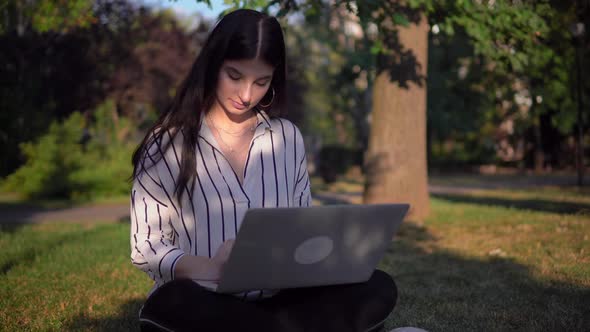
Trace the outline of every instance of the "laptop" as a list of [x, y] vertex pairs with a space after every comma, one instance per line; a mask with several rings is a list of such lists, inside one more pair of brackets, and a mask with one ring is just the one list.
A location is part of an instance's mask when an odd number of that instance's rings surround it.
[[409, 204], [377, 204], [375, 205], [336, 205], [295, 208], [254, 208], [247, 211], [218, 284], [208, 283], [202, 286], [219, 293], [235, 293], [258, 289], [283, 289], [364, 282], [368, 280], [391, 242], [393, 236], [402, 222], [409, 208]]

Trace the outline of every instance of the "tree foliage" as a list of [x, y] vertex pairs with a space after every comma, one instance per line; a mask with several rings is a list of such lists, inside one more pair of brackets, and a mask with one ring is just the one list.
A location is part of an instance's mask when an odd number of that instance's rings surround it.
[[[202, 21], [195, 31], [186, 31], [180, 27], [174, 16], [168, 12], [155, 12], [124, 0], [101, 0], [92, 2], [92, 16], [98, 18], [87, 26], [80, 25], [64, 30], [47, 26], [47, 30], [40, 31], [31, 24], [21, 24], [22, 29], [9, 19], [5, 20], [4, 33], [0, 34], [0, 80], [5, 83], [0, 86], [0, 153], [5, 157], [0, 160], [0, 176], [6, 176], [24, 162], [18, 148], [19, 143], [33, 140], [45, 132], [52, 121], [65, 119], [74, 112], [90, 113], [107, 98], [111, 98], [115, 103], [118, 114], [128, 116], [140, 126], [156, 113], [166, 107], [172, 98], [175, 85], [183, 78], [199, 49], [202, 41], [202, 34], [207, 31], [207, 22]], [[32, 22], [34, 13], [23, 12], [21, 22]], [[4, 18], [10, 18], [10, 6], [16, 6], [12, 1], [3, 10]], [[42, 4], [30, 0], [27, 5]], [[69, 7], [59, 7], [64, 10]], [[75, 10], [71, 15], [76, 16]]]
[[7, 0], [1, 4], [2, 8], [3, 18], [0, 22], [0, 34], [15, 31], [21, 36], [26, 30], [33, 30], [42, 33], [50, 31], [56, 31], [62, 33], [66, 33], [76, 28], [83, 27], [88, 27], [98, 20], [93, 9], [93, 5], [94, 1], [86, 0], [33, 0], [29, 1]]
[[[301, 124], [305, 112], [305, 123], [313, 143], [345, 145], [353, 149], [366, 148], [374, 80], [381, 71], [389, 72], [391, 81], [399, 87], [427, 83], [429, 160], [442, 163], [504, 163], [521, 166], [532, 166], [533, 154], [545, 153], [545, 165], [562, 168], [573, 164], [572, 132], [580, 124], [576, 117], [575, 85], [582, 84], [583, 100], [590, 100], [590, 80], [576, 81], [575, 46], [568, 27], [578, 19], [590, 26], [589, 6], [575, 6], [575, 2], [496, 0], [323, 1], [319, 0], [225, 0], [234, 7], [260, 9], [278, 17], [287, 33], [291, 98], [290, 113]], [[194, 32], [183, 31], [170, 12], [153, 12], [125, 0], [76, 1], [44, 0], [21, 1], [7, 0], [0, 5], [0, 78], [3, 83], [0, 92], [0, 175], [5, 176], [27, 160], [20, 154], [19, 143], [34, 141], [49, 129], [49, 123], [66, 120], [76, 110], [88, 117], [107, 97], [114, 101], [115, 116], [128, 116], [139, 126], [168, 104], [177, 83], [185, 74], [209, 28], [204, 23]], [[414, 54], [401, 43], [397, 31], [412, 24], [425, 13], [431, 28], [429, 36], [428, 73], [421, 76]], [[582, 73], [590, 72], [589, 38], [587, 33], [578, 43]], [[320, 148], [312, 143], [312, 152]], [[582, 120], [588, 122], [587, 113]]]
[[[510, 161], [522, 166], [529, 165], [533, 151], [541, 151], [548, 155], [545, 162], [556, 167], [563, 167], [572, 161], [562, 157], [572, 152], [568, 139], [577, 125], [574, 87], [576, 83], [575, 48], [569, 28], [572, 23], [579, 20], [590, 26], [589, 6], [580, 6], [576, 9], [575, 2], [496, 0], [458, 1], [436, 0], [386, 1], [365, 1], [276, 0], [272, 1], [228, 1], [238, 7], [257, 8], [283, 17], [295, 13], [304, 17], [306, 26], [321, 21], [325, 13], [343, 6], [355, 18], [363, 31], [361, 39], [367, 47], [360, 43], [349, 52], [328, 40], [337, 40], [318, 33], [315, 37], [343, 56], [348, 66], [342, 66], [342, 71], [330, 78], [335, 91], [342, 92], [351, 87], [355, 78], [350, 69], [359, 64], [368, 74], [389, 69], [392, 81], [403, 87], [409, 82], [429, 82], [429, 135], [432, 145], [447, 157], [473, 163]], [[415, 23], [421, 12], [426, 14], [431, 27], [438, 32], [430, 34], [430, 63], [434, 64], [426, 77], [415, 76], [416, 70], [403, 71], [399, 68], [410, 68], [415, 61], [411, 52], [400, 45], [397, 31], [400, 27]], [[590, 58], [587, 33], [581, 44], [582, 59]], [[590, 99], [590, 85], [586, 79], [582, 88], [585, 101]], [[590, 62], [585, 61], [580, 71], [590, 73]], [[342, 34], [342, 31], [326, 30], [327, 33]], [[582, 122], [589, 122], [586, 114]]]
[[[431, 25], [441, 32], [437, 35], [433, 34], [431, 40], [436, 43], [431, 52], [449, 52], [456, 54], [455, 45], [468, 51], [455, 59], [455, 65], [447, 61], [444, 67], [437, 67], [429, 79], [434, 85], [430, 91], [429, 120], [432, 135], [439, 138], [439, 148], [447, 145], [441, 155], [448, 155], [450, 149], [462, 146], [471, 151], [489, 152], [494, 158], [481, 158], [482, 153], [465, 156], [473, 162], [510, 162], [514, 165], [529, 166], [541, 162], [535, 167], [564, 167], [571, 163], [571, 159], [563, 157], [572, 152], [572, 147], [566, 143], [575, 128], [576, 106], [572, 91], [575, 84], [574, 45], [568, 27], [581, 13], [576, 13], [573, 3], [563, 3], [552, 1], [489, 1], [439, 2], [430, 15]], [[546, 154], [545, 158], [533, 160], [533, 154]], [[453, 68], [458, 71], [448, 76], [446, 68]], [[467, 101], [471, 109], [466, 112], [463, 107]], [[588, 55], [588, 46], [581, 51]], [[448, 58], [448, 54], [440, 54], [440, 57]], [[465, 147], [466, 142], [477, 143]], [[437, 103], [442, 99], [449, 103]], [[455, 94], [456, 88], [463, 92]]]

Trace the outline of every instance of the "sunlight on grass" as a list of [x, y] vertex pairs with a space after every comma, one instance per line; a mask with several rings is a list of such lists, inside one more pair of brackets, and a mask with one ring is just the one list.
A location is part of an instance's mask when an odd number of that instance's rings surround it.
[[[422, 226], [405, 222], [379, 266], [394, 276], [400, 291], [399, 303], [387, 322], [387, 327], [416, 326], [433, 331], [496, 330], [532, 330], [545, 331], [568, 330], [585, 331], [590, 327], [588, 311], [590, 294], [590, 214], [557, 213], [506, 206], [488, 205], [483, 202], [462, 202], [435, 197], [431, 200], [432, 214]], [[120, 331], [137, 330], [137, 314], [152, 281], [131, 265], [129, 258], [129, 226], [125, 223], [80, 224], [53, 223], [47, 224], [0, 227], [0, 246], [4, 249], [0, 259], [0, 320], [5, 330], [79, 330]], [[344, 183], [330, 188], [345, 191], [358, 184]], [[566, 202], [575, 199], [566, 194]]]
[[124, 224], [111, 224], [77, 225], [60, 223], [25, 226], [18, 228], [3, 228], [0, 234], [0, 245], [10, 251], [2, 256], [2, 275], [0, 279], [0, 320], [9, 331], [20, 330], [24, 327], [34, 330], [71, 330], [99, 328], [99, 330], [128, 330], [137, 326], [135, 320], [141, 302], [150, 287], [150, 281], [130, 264], [128, 256], [128, 226]]
[[[550, 279], [570, 282], [574, 281], [581, 286], [590, 287], [590, 215], [565, 215], [507, 208], [480, 206], [469, 204], [450, 204], [442, 200], [433, 199], [432, 202], [436, 215], [430, 218], [427, 223], [431, 232], [438, 237], [438, 244], [472, 257], [501, 257], [530, 267], [534, 276], [540, 279]], [[578, 273], [564, 273], [567, 270]], [[582, 265], [586, 268], [577, 268]]]
[[381, 267], [394, 275], [400, 289], [400, 300], [387, 326], [417, 326], [436, 331], [461, 331], [516, 330], [555, 331], [562, 330], [585, 331], [590, 327], [590, 320], [587, 313], [590, 293], [590, 216], [564, 215], [499, 207], [449, 202], [441, 199], [432, 199], [432, 214], [423, 227], [405, 222], [395, 240], [389, 254], [381, 261]]

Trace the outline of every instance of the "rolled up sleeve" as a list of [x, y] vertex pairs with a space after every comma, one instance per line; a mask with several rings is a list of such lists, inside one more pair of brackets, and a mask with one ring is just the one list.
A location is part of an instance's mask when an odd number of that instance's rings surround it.
[[[131, 247], [131, 260], [133, 265], [143, 271], [159, 285], [163, 284], [174, 279], [174, 268], [180, 257], [185, 254], [179, 246], [175, 231], [171, 222], [171, 217], [174, 212], [171, 205], [170, 194], [162, 182], [158, 173], [159, 164], [152, 167], [142, 167], [142, 171], [135, 179], [132, 186], [130, 203], [131, 235], [130, 241]], [[145, 159], [141, 166], [146, 166]]]
[[296, 177], [297, 181], [295, 183], [293, 199], [293, 206], [307, 207], [312, 205], [311, 184], [309, 175], [304, 142], [300, 131], [296, 128], [296, 136], [295, 134], [298, 155], [297, 157], [300, 162], [298, 164], [296, 168]]

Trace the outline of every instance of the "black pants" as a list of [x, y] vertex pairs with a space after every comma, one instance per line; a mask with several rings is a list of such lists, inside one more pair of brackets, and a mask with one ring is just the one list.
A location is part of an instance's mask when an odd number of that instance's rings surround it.
[[142, 331], [283, 331], [336, 331], [340, 332], [353, 331], [378, 331], [394, 307], [397, 299], [397, 288], [392, 278], [383, 271], [375, 270], [369, 281], [362, 283], [291, 289], [283, 290], [270, 298], [257, 301], [244, 301], [236, 296], [219, 294], [206, 290], [191, 280], [183, 279], [171, 281], [157, 289], [148, 299], [141, 310], [140, 321]]

